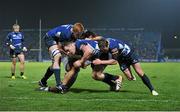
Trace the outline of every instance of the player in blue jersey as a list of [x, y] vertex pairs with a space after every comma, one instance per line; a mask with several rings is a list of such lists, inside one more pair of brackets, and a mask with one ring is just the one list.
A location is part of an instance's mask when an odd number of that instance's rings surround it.
[[47, 32], [45, 36], [44, 37], [45, 43], [52, 57], [52, 66], [49, 67], [46, 72], [44, 76], [39, 83], [40, 86], [45, 87], [47, 86], [47, 79], [54, 73], [56, 81], [56, 87], [60, 90], [62, 90], [60, 76], [60, 66], [61, 54], [60, 52], [62, 51], [61, 46], [62, 42], [68, 41], [72, 41], [81, 36], [84, 30], [84, 28], [82, 24], [80, 23], [76, 23], [73, 25], [69, 24], [65, 25], [62, 25], [51, 30]]
[[[98, 46], [98, 42], [97, 41], [89, 40], [78, 40], [74, 43], [69, 43], [64, 46], [64, 51], [66, 52], [68, 56], [79, 55], [81, 56], [81, 59], [78, 60], [73, 63], [73, 66], [76, 68], [78, 68], [86, 66], [86, 63], [85, 63], [87, 60], [92, 61], [96, 59], [97, 58], [103, 59], [107, 59], [108, 57], [108, 56], [101, 53]], [[106, 65], [102, 64], [103, 65], [97, 65], [91, 64], [92, 70], [92, 78], [96, 80], [104, 82], [109, 85], [111, 90], [116, 91], [118, 91], [120, 88], [122, 80], [122, 76], [112, 75], [108, 73], [103, 73], [104, 69], [105, 69]], [[71, 71], [72, 73], [74, 72], [72, 71]]]
[[10, 56], [12, 59], [11, 74], [12, 74], [11, 78], [14, 79], [15, 79], [15, 75], [16, 63], [16, 58], [18, 58], [20, 62], [20, 74], [21, 78], [26, 79], [26, 76], [24, 74], [24, 69], [25, 57], [23, 52], [26, 52], [27, 50], [27, 49], [24, 45], [24, 36], [22, 32], [20, 32], [20, 26], [18, 24], [14, 24], [12, 28], [13, 28], [13, 31], [8, 34], [6, 38], [6, 45], [9, 46], [10, 50]]
[[110, 38], [106, 38], [108, 39], [102, 39], [102, 40], [98, 42], [101, 52], [108, 52], [112, 54], [113, 57], [114, 58], [110, 60], [103, 60], [97, 59], [93, 61], [93, 64], [97, 65], [101, 64], [105, 64], [110, 65], [108, 64], [113, 64], [112, 62], [113, 59], [115, 60], [117, 60], [120, 66], [120, 68], [125, 75], [126, 75], [129, 80], [133, 80], [132, 74], [130, 66], [132, 66], [135, 71], [142, 80], [144, 84], [148, 87], [152, 94], [153, 95], [158, 95], [158, 93], [156, 92], [149, 79], [142, 69], [139, 62], [137, 57], [134, 53], [132, 49], [131, 49], [129, 45], [124, 42], [123, 41]]

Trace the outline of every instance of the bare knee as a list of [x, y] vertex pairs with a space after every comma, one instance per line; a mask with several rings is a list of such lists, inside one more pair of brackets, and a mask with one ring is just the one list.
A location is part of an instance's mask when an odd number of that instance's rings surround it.
[[16, 66], [16, 61], [12, 61], [12, 65], [15, 66]]
[[23, 65], [26, 63], [23, 61], [21, 61], [20, 64]]

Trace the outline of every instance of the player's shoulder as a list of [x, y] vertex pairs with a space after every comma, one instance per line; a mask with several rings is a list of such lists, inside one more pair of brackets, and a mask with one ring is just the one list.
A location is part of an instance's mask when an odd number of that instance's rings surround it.
[[23, 36], [25, 34], [21, 31], [17, 33], [21, 34]]
[[107, 40], [111, 43], [116, 43], [120, 40], [118, 40], [114, 38], [107, 38]]
[[64, 28], [70, 28], [74, 25], [70, 24], [62, 24], [64, 25], [60, 25], [59, 27]]
[[6, 35], [13, 35], [14, 33], [15, 32], [10, 32]]

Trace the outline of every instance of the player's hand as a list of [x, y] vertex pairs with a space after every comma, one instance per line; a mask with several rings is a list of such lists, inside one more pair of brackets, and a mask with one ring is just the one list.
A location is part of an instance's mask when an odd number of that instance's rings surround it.
[[16, 48], [12, 45], [10, 45], [10, 49], [14, 50]]
[[77, 61], [73, 63], [75, 64], [73, 64], [75, 68], [78, 68], [82, 66], [82, 64], [80, 60]]
[[23, 51], [26, 52], [27, 50], [27, 48], [25, 47], [23, 47]]
[[99, 65], [102, 64], [102, 61], [99, 59], [97, 59], [93, 61], [94, 66], [95, 65]]

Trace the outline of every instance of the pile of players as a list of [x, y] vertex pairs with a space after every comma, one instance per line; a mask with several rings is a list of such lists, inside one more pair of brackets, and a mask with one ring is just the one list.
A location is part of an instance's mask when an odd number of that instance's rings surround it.
[[[109, 85], [111, 91], [120, 91], [122, 84], [122, 76], [109, 73], [105, 73], [103, 72], [107, 65], [113, 65], [118, 63], [121, 70], [129, 80], [136, 80], [136, 77], [132, 74], [131, 70], [131, 66], [142, 80], [144, 84], [148, 87], [152, 95], [158, 95], [151, 83], [149, 78], [144, 72], [141, 67], [137, 57], [133, 50], [128, 44], [118, 39], [113, 38], [109, 37], [100, 36], [88, 30], [85, 30], [84, 26], [80, 23], [75, 23], [74, 25], [70, 24], [62, 25], [48, 31], [44, 37], [44, 41], [47, 48], [51, 56], [52, 61], [52, 65], [48, 67], [46, 72], [43, 77], [39, 82], [40, 90], [45, 91], [49, 91], [53, 92], [64, 93], [68, 91], [75, 81], [81, 68], [86, 68], [86, 66], [91, 65], [92, 71], [92, 77], [94, 80], [101, 81]], [[24, 71], [24, 63], [23, 52], [28, 50], [23, 45], [23, 37], [19, 30], [16, 31], [16, 29], [19, 29], [19, 25], [16, 24], [12, 26], [14, 30], [12, 33], [8, 34], [6, 44], [9, 46], [11, 55], [12, 55], [12, 59], [16, 59], [17, 55], [20, 60], [22, 60], [21, 75], [23, 79], [27, 78], [23, 75]], [[62, 59], [67, 60], [63, 62], [66, 69], [66, 73], [62, 81], [60, 76], [61, 70], [60, 64]], [[48, 87], [47, 80], [54, 74], [55, 75], [56, 87]], [[15, 79], [14, 72], [15, 74], [15, 67], [13, 64], [12, 69], [12, 79]]]
[[[138, 58], [134, 52], [127, 43], [123, 42], [123, 41], [108, 37], [99, 36], [90, 31], [84, 29], [84, 26], [80, 23], [76, 23], [73, 25], [69, 24], [60, 26], [53, 29], [47, 32], [44, 38], [45, 43], [51, 55], [52, 59], [52, 64], [47, 70], [43, 78], [39, 81], [40, 89], [44, 91], [53, 91], [63, 93], [67, 92], [75, 81], [79, 71], [80, 71], [80, 68], [86, 68], [86, 66], [91, 65], [92, 71], [92, 77], [94, 80], [101, 81], [109, 85], [111, 91], [119, 91], [121, 87], [122, 83], [122, 76], [118, 75], [114, 75], [110, 73], [105, 73], [103, 72], [107, 65], [113, 65], [118, 63], [122, 71], [129, 80], [136, 80], [135, 76], [131, 73], [131, 65], [135, 71], [142, 80], [144, 84], [148, 87], [152, 95], [158, 95], [151, 83], [148, 77], [143, 71], [138, 60]], [[66, 63], [64, 63], [66, 70], [66, 74], [61, 82], [60, 73], [61, 67], [60, 69], [61, 58], [65, 58], [63, 57], [67, 57]], [[56, 86], [54, 87], [48, 87], [47, 81], [52, 74], [55, 74]]]

